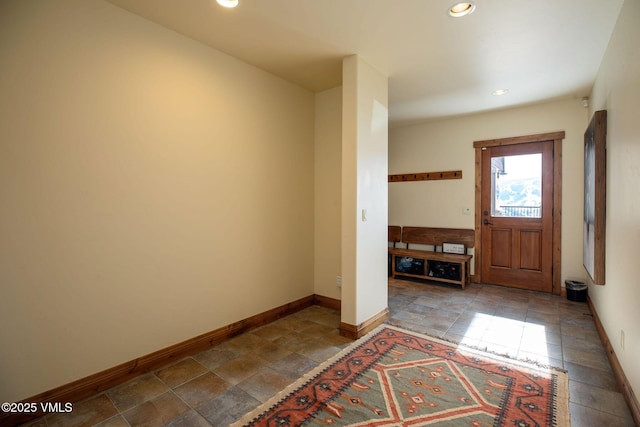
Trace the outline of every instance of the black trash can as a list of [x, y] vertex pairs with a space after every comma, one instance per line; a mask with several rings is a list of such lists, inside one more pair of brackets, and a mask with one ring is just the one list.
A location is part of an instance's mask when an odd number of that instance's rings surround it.
[[588, 290], [588, 286], [583, 282], [575, 280], [565, 280], [567, 299], [571, 301], [582, 302], [586, 302], [587, 298]]

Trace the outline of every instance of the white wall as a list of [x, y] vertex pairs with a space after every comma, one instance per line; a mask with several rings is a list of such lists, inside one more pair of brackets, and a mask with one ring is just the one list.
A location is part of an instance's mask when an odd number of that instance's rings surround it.
[[[389, 142], [389, 174], [458, 170], [462, 170], [464, 177], [460, 180], [402, 182], [389, 184], [389, 224], [403, 226], [418, 226], [474, 229], [475, 189], [475, 155], [473, 141], [544, 133], [564, 130], [566, 134], [563, 144], [562, 253], [562, 285], [567, 277], [584, 279], [585, 273], [582, 267], [582, 234], [583, 136], [587, 123], [587, 110], [581, 107], [579, 100], [561, 101], [467, 116], [390, 129]], [[463, 208], [471, 208], [471, 215], [463, 215]]]
[[357, 326], [370, 319], [387, 308], [387, 234], [388, 216], [387, 193], [388, 158], [388, 111], [387, 78], [357, 56], [350, 56], [343, 60], [342, 178], [342, 257], [341, 261], [342, 275], [342, 322]]
[[[589, 294], [625, 373], [637, 396], [640, 391], [640, 366], [637, 361], [640, 350], [640, 293], [638, 265], [640, 258], [640, 192], [638, 188], [640, 181], [640, 129], [638, 121], [640, 117], [640, 55], [639, 45], [640, 35], [640, 1], [625, 1], [591, 94], [591, 113], [598, 110], [607, 110], [607, 145], [606, 248], [605, 284], [601, 286], [590, 284]], [[625, 347], [621, 347], [621, 330], [625, 335]]]
[[341, 300], [341, 289], [336, 286], [336, 276], [340, 276], [341, 272], [341, 188], [342, 110], [342, 87], [331, 89], [315, 94], [315, 153], [314, 158], [315, 194], [315, 223], [314, 290], [316, 294]]
[[99, 0], [15, 1], [0, 2], [0, 291], [0, 401], [13, 401], [31, 396], [313, 293], [313, 208], [314, 94]]

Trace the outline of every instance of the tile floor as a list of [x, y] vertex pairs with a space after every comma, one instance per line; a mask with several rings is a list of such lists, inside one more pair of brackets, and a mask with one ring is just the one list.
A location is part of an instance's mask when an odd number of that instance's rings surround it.
[[[314, 306], [154, 372], [142, 376], [76, 404], [71, 414], [53, 414], [31, 422], [30, 426], [224, 426], [234, 421], [350, 343], [338, 334], [339, 314], [331, 310]], [[455, 287], [391, 280], [389, 290], [390, 322], [408, 329], [500, 353], [562, 367], [569, 371], [571, 420], [574, 427], [605, 426], [634, 426], [633, 421], [615, 380], [586, 303], [577, 303], [555, 296], [494, 286], [473, 284], [463, 291]]]

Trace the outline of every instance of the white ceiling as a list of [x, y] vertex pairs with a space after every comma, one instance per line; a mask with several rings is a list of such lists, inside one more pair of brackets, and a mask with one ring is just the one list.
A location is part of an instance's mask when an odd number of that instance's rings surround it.
[[[236, 9], [223, 9], [212, 0], [108, 0], [121, 7], [311, 90], [320, 91], [341, 85], [341, 59], [348, 55], [357, 54], [365, 61], [389, 77], [389, 112], [391, 125], [395, 125], [564, 98], [580, 99], [589, 93], [624, 0], [477, 0], [475, 13], [460, 19], [449, 18], [447, 11], [456, 0], [242, 0]], [[508, 88], [510, 93], [499, 97], [490, 95], [495, 89]]]

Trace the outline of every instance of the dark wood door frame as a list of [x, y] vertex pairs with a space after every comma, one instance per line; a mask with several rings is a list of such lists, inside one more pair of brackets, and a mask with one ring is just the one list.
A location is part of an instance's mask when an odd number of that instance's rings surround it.
[[476, 246], [474, 250], [474, 273], [471, 277], [471, 281], [477, 283], [482, 282], [481, 262], [482, 228], [481, 196], [482, 182], [482, 150], [489, 147], [547, 141], [553, 141], [554, 186], [553, 199], [554, 208], [553, 213], [553, 249], [552, 292], [557, 295], [561, 295], [561, 233], [562, 211], [562, 141], [565, 136], [565, 131], [557, 132], [488, 140], [474, 141], [475, 155], [475, 240]]

